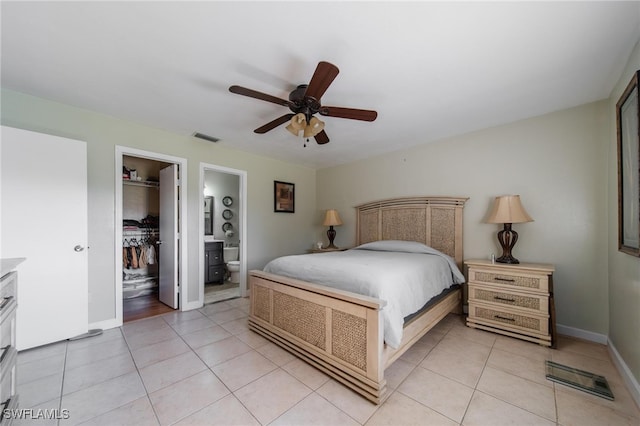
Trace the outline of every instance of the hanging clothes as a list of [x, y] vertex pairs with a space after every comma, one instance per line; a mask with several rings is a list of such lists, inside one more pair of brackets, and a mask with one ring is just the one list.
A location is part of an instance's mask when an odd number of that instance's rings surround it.
[[148, 247], [147, 254], [147, 263], [148, 265], [152, 265], [156, 263], [156, 253], [155, 248], [153, 245], [149, 245]]
[[136, 269], [138, 268], [138, 259], [137, 254], [136, 247], [133, 246], [129, 248], [129, 249], [131, 260], [131, 268]]
[[139, 268], [144, 268], [148, 265], [147, 258], [148, 249], [149, 245], [147, 244], [146, 244], [141, 247], [140, 255], [138, 259], [138, 262]]
[[126, 269], [129, 267], [129, 250], [126, 249], [128, 248], [123, 246], [122, 249], [122, 267]]

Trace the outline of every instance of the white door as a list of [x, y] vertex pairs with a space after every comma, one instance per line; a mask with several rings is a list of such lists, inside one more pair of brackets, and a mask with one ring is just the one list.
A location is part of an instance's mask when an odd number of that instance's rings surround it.
[[0, 256], [4, 258], [25, 257], [26, 261], [18, 267], [17, 349], [22, 350], [62, 340], [82, 334], [88, 331], [87, 162], [85, 142], [2, 126], [1, 149], [1, 237]]
[[160, 193], [159, 200], [160, 204], [159, 225], [159, 238], [160, 243], [158, 246], [159, 251], [158, 255], [159, 265], [159, 300], [163, 303], [175, 309], [178, 308], [178, 198], [178, 177], [177, 165], [174, 164], [161, 170], [159, 178], [160, 186]]

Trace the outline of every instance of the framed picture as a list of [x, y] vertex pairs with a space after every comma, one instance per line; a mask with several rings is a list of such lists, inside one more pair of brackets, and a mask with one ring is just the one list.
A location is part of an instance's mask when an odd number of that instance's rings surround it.
[[629, 84], [616, 105], [618, 164], [618, 193], [619, 251], [635, 256], [640, 257], [640, 104], [639, 89], [640, 71], [636, 71]]
[[286, 182], [274, 181], [274, 212], [295, 213], [295, 184]]

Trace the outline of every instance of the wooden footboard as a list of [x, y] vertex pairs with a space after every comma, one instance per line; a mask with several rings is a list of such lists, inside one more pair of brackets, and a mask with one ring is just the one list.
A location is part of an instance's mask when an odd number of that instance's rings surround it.
[[378, 404], [388, 397], [384, 370], [414, 343], [451, 311], [459, 310], [460, 302], [460, 290], [450, 294], [406, 326], [401, 344], [396, 350], [384, 345], [381, 309], [386, 305], [384, 301], [373, 298], [260, 271], [250, 271], [250, 304], [249, 327], [263, 336], [286, 349], [370, 400]]

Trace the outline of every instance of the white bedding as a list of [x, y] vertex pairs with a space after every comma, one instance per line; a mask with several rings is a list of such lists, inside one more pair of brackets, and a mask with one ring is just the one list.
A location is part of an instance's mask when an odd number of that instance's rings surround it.
[[386, 343], [394, 348], [398, 347], [402, 338], [404, 318], [420, 309], [432, 298], [454, 284], [464, 283], [464, 277], [451, 257], [423, 244], [415, 242], [386, 240], [362, 245], [346, 251], [315, 254], [286, 256], [275, 259], [265, 266], [264, 271], [386, 300], [387, 304], [382, 311], [384, 323], [384, 338]]

